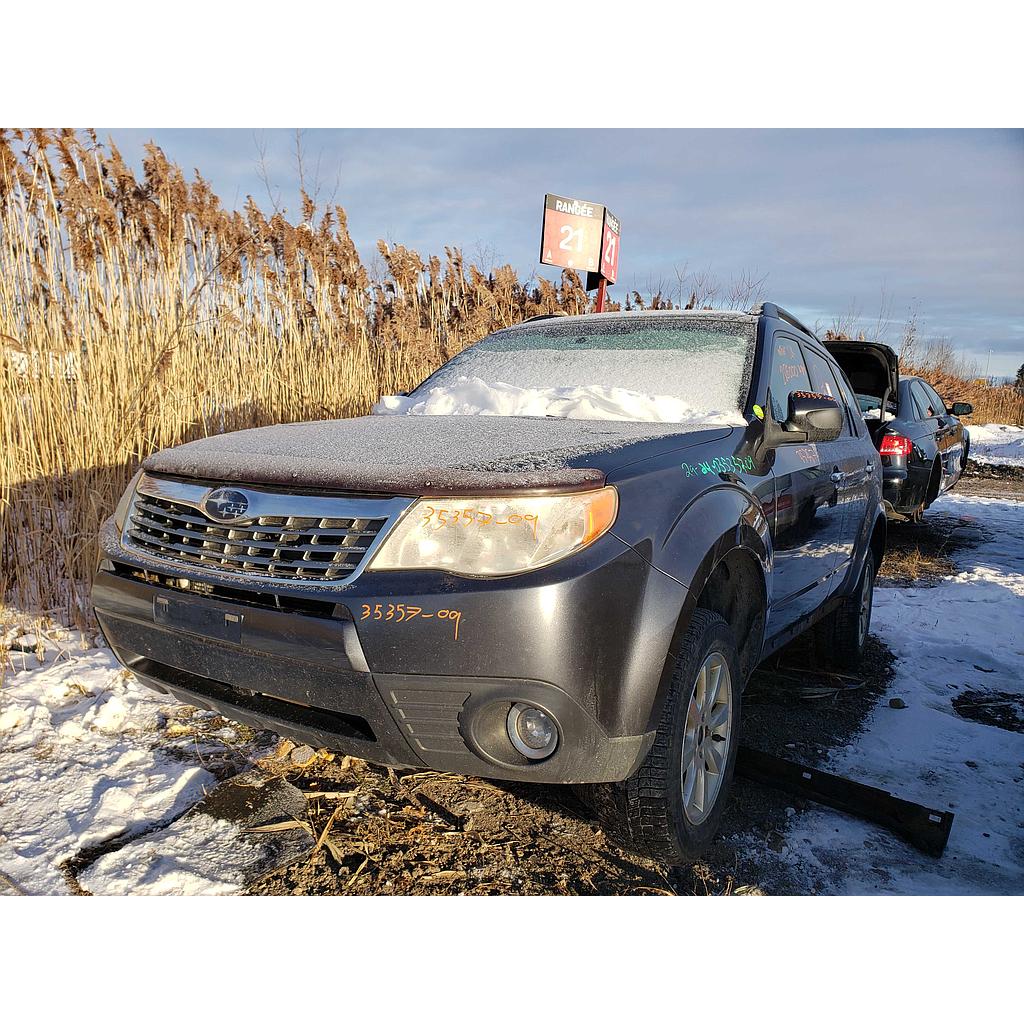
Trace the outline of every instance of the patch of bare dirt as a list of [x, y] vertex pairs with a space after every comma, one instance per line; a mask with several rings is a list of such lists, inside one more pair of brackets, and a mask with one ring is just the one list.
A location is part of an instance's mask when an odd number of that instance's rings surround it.
[[278, 871], [252, 886], [250, 892], [265, 894], [667, 894], [677, 892], [663, 867], [622, 852], [608, 841], [567, 787], [545, 787], [493, 782], [435, 772], [396, 772], [347, 757], [328, 760], [320, 756], [310, 766], [297, 771], [284, 767], [292, 783], [307, 793], [308, 815], [315, 836], [331, 837], [309, 859]]
[[960, 482], [973, 479], [998, 480], [1016, 482], [1021, 485], [1020, 491], [1024, 491], [1024, 466], [1001, 464], [991, 464], [979, 463], [969, 458]]
[[[617, 848], [605, 835], [587, 807], [566, 787], [501, 783], [434, 772], [396, 772], [351, 758], [317, 754], [304, 767], [295, 766], [286, 744], [284, 756], [263, 761], [264, 770], [281, 773], [308, 795], [308, 821], [315, 836], [328, 838], [309, 859], [277, 871], [249, 887], [259, 894], [358, 894], [497, 893], [589, 895], [636, 894], [695, 895], [758, 892], [799, 892], [803, 883], [776, 867], [768, 878], [760, 854], [763, 849], [781, 849], [787, 817], [803, 804], [788, 796], [746, 780], [736, 779], [720, 835], [699, 862], [673, 871]], [[832, 747], [852, 738], [888, 684], [892, 659], [884, 645], [873, 639], [860, 675], [815, 670], [805, 648], [795, 646], [758, 669], [746, 690], [742, 742], [804, 763], [818, 765]]]
[[956, 485], [956, 491], [959, 493], [984, 497], [1007, 498], [1024, 500], [1024, 467], [1018, 466], [980, 464], [969, 459], [962, 476]]
[[957, 695], [952, 702], [954, 710], [962, 718], [1014, 732], [1024, 733], [1024, 698], [1019, 694], [979, 689], [969, 689]]

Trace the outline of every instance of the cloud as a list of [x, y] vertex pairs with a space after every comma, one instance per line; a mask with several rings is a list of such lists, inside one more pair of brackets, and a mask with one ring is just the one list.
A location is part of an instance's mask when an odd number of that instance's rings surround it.
[[[337, 201], [346, 208], [355, 241], [366, 259], [372, 258], [377, 238], [391, 238], [428, 253], [456, 243], [472, 254], [479, 242], [528, 274], [541, 269], [536, 265], [542, 198], [546, 190], [605, 202], [623, 221], [622, 288], [662, 280], [675, 283], [674, 266], [709, 267], [719, 279], [729, 279], [748, 269], [768, 274], [768, 295], [803, 317], [828, 321], [856, 304], [872, 322], [884, 289], [897, 319], [917, 305], [925, 334], [946, 335], [979, 357], [993, 349], [992, 372], [1011, 372], [1024, 358], [1024, 131], [866, 131], [309, 130], [303, 137], [308, 165], [320, 158], [321, 199], [327, 199], [338, 183]], [[255, 167], [257, 150], [250, 130], [204, 131], [110, 130], [126, 157], [140, 162], [142, 142], [150, 136], [186, 168], [199, 167], [228, 205], [240, 205], [247, 193], [266, 200]], [[293, 132], [264, 131], [268, 170], [291, 212], [298, 209]]]

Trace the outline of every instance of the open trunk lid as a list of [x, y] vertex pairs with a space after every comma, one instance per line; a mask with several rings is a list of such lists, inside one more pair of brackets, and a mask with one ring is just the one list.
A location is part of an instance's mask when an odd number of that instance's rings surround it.
[[898, 416], [898, 394], [899, 374], [898, 355], [889, 346], [876, 342], [845, 340], [824, 341], [825, 346], [847, 376], [856, 394], [870, 396], [878, 399], [880, 409], [885, 409], [891, 402], [892, 416]]

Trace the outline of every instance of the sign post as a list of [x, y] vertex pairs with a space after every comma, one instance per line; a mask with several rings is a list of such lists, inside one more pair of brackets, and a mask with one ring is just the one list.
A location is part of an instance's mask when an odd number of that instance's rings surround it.
[[547, 194], [545, 200], [540, 259], [540, 263], [587, 272], [587, 291], [597, 288], [596, 312], [604, 312], [607, 284], [615, 282], [618, 273], [620, 225], [618, 219], [604, 206], [582, 200]]

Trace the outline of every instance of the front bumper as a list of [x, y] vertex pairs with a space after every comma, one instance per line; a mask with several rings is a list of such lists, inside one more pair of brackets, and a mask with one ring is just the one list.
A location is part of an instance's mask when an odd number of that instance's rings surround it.
[[[380, 763], [536, 782], [593, 782], [626, 779], [639, 765], [653, 741], [656, 696], [670, 637], [686, 591], [654, 569], [631, 548], [610, 534], [579, 555], [537, 572], [500, 580], [466, 580], [438, 573], [365, 573], [351, 586], [244, 590], [242, 577], [203, 595], [195, 593], [195, 574], [123, 549], [111, 524], [103, 533], [104, 559], [94, 581], [93, 602], [100, 625], [117, 658], [152, 687], [228, 717]], [[531, 762], [514, 750], [504, 731], [508, 708], [518, 700], [541, 707], [557, 721], [561, 737], [557, 751], [545, 761]]]

